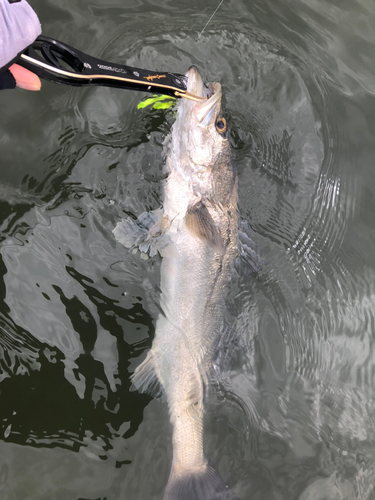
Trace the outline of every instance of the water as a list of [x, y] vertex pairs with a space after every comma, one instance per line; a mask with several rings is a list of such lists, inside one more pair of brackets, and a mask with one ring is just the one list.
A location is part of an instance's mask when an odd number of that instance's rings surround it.
[[[375, 5], [368, 0], [345, 1], [259, 0], [225, 0], [198, 41], [197, 37], [219, 2], [145, 1], [79, 1], [34, 0], [45, 33], [97, 57], [149, 69], [182, 72], [195, 63], [207, 79], [222, 82], [239, 175], [241, 213], [257, 229], [256, 238], [266, 263], [257, 275], [236, 280], [228, 293], [228, 309], [242, 342], [207, 408], [205, 433], [207, 454], [242, 500], [284, 499], [315, 500], [371, 500], [375, 498], [374, 336], [375, 262], [374, 250], [375, 64]], [[1, 222], [0, 301], [0, 496], [2, 500], [145, 500], [162, 500], [171, 462], [171, 432], [166, 405], [130, 390], [129, 378], [151, 345], [158, 309], [159, 259], [144, 261], [115, 243], [111, 230], [120, 217], [160, 207], [164, 177], [161, 143], [173, 122], [173, 111], [136, 110], [144, 94], [104, 88], [78, 89], [43, 83], [42, 93], [1, 92], [1, 147], [0, 208]]]

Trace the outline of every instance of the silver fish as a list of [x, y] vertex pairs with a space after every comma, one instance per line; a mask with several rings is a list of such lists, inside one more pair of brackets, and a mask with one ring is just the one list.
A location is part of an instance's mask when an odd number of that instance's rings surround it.
[[173, 426], [173, 463], [163, 500], [238, 500], [237, 496], [227, 485], [205, 456], [203, 446], [203, 426], [204, 398], [209, 381], [216, 347], [224, 335], [225, 299], [235, 260], [246, 247], [240, 245], [239, 236], [241, 225], [237, 207], [237, 177], [228, 136], [227, 125], [222, 109], [222, 89], [219, 83], [204, 84], [197, 68], [193, 66], [188, 71], [188, 92], [208, 98], [205, 102], [198, 103], [182, 99], [179, 105], [176, 119], [168, 142], [166, 163], [169, 174], [165, 185], [163, 209], [151, 214], [142, 214], [136, 223], [129, 219], [119, 222], [114, 230], [115, 237], [127, 247], [137, 246], [143, 252], [152, 256], [159, 251], [162, 257], [161, 276], [161, 308], [163, 312], [157, 320], [155, 336], [152, 347], [143, 363], [136, 369], [132, 379], [134, 388], [157, 396], [164, 395], [168, 403], [171, 422]]

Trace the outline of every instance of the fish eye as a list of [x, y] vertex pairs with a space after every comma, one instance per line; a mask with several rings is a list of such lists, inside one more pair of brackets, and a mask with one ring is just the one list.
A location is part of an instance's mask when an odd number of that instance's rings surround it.
[[216, 122], [216, 129], [220, 134], [224, 134], [225, 133], [227, 128], [227, 124], [225, 118], [219, 118]]

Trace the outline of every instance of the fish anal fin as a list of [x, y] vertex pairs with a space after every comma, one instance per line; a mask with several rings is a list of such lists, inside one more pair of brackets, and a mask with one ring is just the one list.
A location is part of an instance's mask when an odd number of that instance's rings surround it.
[[139, 392], [146, 393], [156, 398], [159, 398], [163, 396], [163, 388], [157, 376], [153, 352], [149, 351], [146, 358], [136, 369], [134, 373], [131, 378], [132, 384], [131, 390], [138, 390]]
[[239, 500], [234, 491], [229, 488], [215, 468], [207, 464], [204, 468], [200, 469], [195, 468], [191, 470], [179, 468], [173, 463], [163, 500]]
[[224, 245], [222, 237], [215, 224], [206, 206], [200, 202], [189, 208], [185, 216], [185, 224], [190, 233], [207, 242], [214, 247], [222, 249]]

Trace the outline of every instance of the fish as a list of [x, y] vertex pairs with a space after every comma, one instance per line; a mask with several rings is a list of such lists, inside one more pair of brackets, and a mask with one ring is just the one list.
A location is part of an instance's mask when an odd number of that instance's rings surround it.
[[132, 377], [133, 388], [166, 399], [173, 428], [173, 461], [163, 500], [239, 500], [235, 492], [230, 489], [204, 453], [204, 404], [210, 382], [216, 349], [226, 334], [225, 317], [226, 306], [225, 301], [237, 258], [247, 259], [248, 237], [242, 245], [240, 241], [243, 226], [238, 209], [238, 182], [227, 122], [223, 112], [221, 84], [217, 82], [205, 84], [197, 68], [193, 66], [187, 71], [188, 92], [207, 98], [202, 103], [182, 99], [178, 106], [177, 115], [170, 135], [165, 142], [166, 167], [169, 175], [165, 181], [163, 207], [154, 212], [141, 214], [136, 221], [130, 218], [119, 221], [113, 231], [117, 240], [128, 248], [138, 248], [144, 256], [161, 255], [160, 314], [156, 323], [156, 330], [152, 345], [145, 359], [136, 369]]

